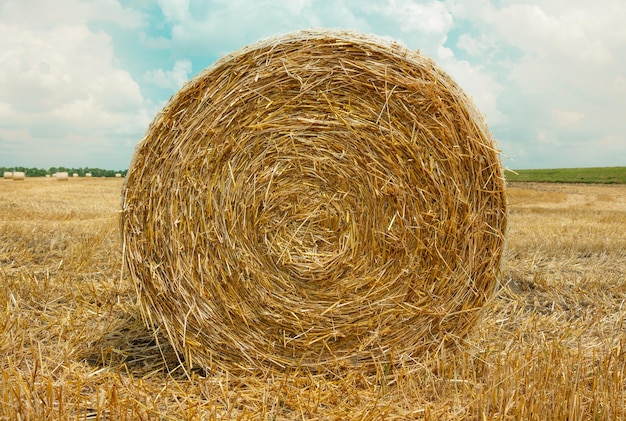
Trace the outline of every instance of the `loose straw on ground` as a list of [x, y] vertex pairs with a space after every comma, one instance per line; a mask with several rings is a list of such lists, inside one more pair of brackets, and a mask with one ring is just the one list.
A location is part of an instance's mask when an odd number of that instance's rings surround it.
[[210, 369], [237, 370], [259, 367], [323, 369], [332, 364], [363, 366], [385, 362], [407, 364], [418, 361], [421, 354], [468, 333], [498, 283], [506, 223], [504, 184], [497, 148], [481, 116], [461, 89], [431, 59], [387, 41], [352, 33], [328, 31], [304, 31], [261, 42], [224, 57], [185, 85], [156, 117], [135, 152], [124, 186], [122, 222], [125, 260], [147, 322], [164, 331], [176, 349], [190, 361]]

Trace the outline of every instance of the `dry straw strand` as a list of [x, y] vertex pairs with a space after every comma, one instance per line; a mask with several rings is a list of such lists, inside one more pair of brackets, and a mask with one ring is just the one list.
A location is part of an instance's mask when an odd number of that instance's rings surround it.
[[147, 322], [163, 330], [176, 349], [194, 363], [212, 369], [235, 370], [259, 367], [324, 369], [336, 364], [362, 367], [383, 362], [410, 364], [425, 352], [467, 334], [498, 284], [507, 218], [504, 185], [498, 150], [480, 113], [453, 80], [430, 59], [393, 43], [357, 33], [321, 30], [298, 32], [259, 42], [223, 58], [185, 85], [155, 118], [135, 152], [124, 186], [122, 224], [125, 261]]

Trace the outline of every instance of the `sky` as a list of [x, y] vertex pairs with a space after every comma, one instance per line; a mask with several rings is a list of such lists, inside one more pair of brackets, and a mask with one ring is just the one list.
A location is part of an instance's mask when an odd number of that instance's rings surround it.
[[483, 114], [502, 153], [502, 164], [509, 169], [626, 166], [626, 0], [609, 0], [201, 0], [0, 0], [0, 165], [48, 168], [57, 166], [126, 169], [131, 163], [133, 151], [154, 117], [184, 83], [219, 58], [265, 38], [307, 28], [329, 28], [351, 30], [391, 39], [430, 57], [462, 87]]

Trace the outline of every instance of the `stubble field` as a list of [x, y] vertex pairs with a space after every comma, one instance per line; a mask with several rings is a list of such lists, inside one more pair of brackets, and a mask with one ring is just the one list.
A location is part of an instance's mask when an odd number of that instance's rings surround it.
[[241, 378], [227, 373], [206, 373], [181, 362], [160, 335], [156, 337], [143, 325], [133, 288], [122, 270], [119, 224], [121, 179], [73, 179], [63, 183], [48, 179], [27, 179], [23, 181], [0, 180], [0, 419], [123, 420], [259, 419], [264, 420], [425, 419], [626, 420], [626, 185], [509, 184], [510, 219], [502, 285], [473, 332], [453, 349], [440, 349], [411, 368], [382, 363], [375, 373], [340, 368], [317, 374], [296, 370], [283, 373], [257, 372]]

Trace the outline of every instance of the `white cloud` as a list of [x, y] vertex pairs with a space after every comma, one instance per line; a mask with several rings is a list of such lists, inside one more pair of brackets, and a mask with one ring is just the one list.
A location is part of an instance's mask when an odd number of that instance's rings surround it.
[[614, 80], [613, 84], [613, 88], [614, 88], [616, 92], [626, 94], [626, 77], [622, 76], [617, 76]]
[[41, 28], [48, 28], [58, 25], [82, 24], [92, 20], [113, 22], [117, 25], [127, 27], [138, 27], [142, 25], [143, 19], [142, 14], [132, 9], [125, 8], [116, 0], [91, 0], [87, 1], [75, 0], [3, 0], [0, 4], [0, 12], [1, 20], [16, 25]]
[[158, 0], [157, 2], [165, 18], [170, 21], [175, 22], [179, 22], [183, 21], [188, 17], [189, 9], [189, 0]]
[[285, 6], [287, 9], [289, 14], [295, 15], [299, 15], [304, 12], [308, 11], [313, 5], [313, 0], [293, 0], [285, 2]]
[[172, 70], [155, 69], [145, 72], [144, 79], [153, 84], [159, 87], [169, 89], [173, 91], [176, 91], [181, 88], [184, 83], [189, 80], [190, 74], [192, 70], [192, 65], [191, 61], [185, 59], [176, 61]]
[[443, 46], [439, 46], [437, 52], [437, 57], [441, 58], [442, 59], [453, 59], [454, 57], [454, 52], [449, 48]]
[[[45, 166], [44, 161], [67, 163], [67, 159], [75, 159], [74, 165], [89, 165], [90, 149], [101, 149], [104, 154], [119, 155], [119, 142], [130, 137], [138, 137], [147, 126], [148, 120], [146, 109], [149, 104], [145, 101], [136, 82], [132, 79], [129, 73], [116, 67], [111, 38], [103, 32], [92, 32], [84, 24], [61, 25], [48, 29], [33, 30], [22, 26], [8, 25], [0, 22], [0, 39], [11, 39], [0, 52], [0, 122], [0, 142], [6, 142], [6, 151], [3, 155], [1, 163], [10, 164], [9, 159], [19, 165], [27, 165], [35, 160]], [[71, 138], [81, 139], [82, 148], [76, 148], [68, 143]], [[133, 149], [127, 146], [126, 154]]]
[[485, 55], [493, 48], [493, 43], [491, 43], [483, 37], [478, 38], [470, 34], [465, 33], [460, 35], [456, 47], [470, 55], [476, 57], [480, 56]]
[[549, 15], [539, 5], [521, 4], [515, 4], [498, 11], [491, 23], [509, 44], [517, 47], [528, 53], [533, 53], [540, 57], [547, 58], [553, 55], [560, 57], [568, 57], [575, 60], [585, 60], [606, 63], [611, 57], [611, 53], [602, 39], [596, 37], [597, 32], [596, 19], [592, 10], [574, 9], [559, 15]]
[[[600, 157], [604, 153], [606, 163], [620, 161], [619, 155], [612, 155], [598, 139], [613, 138], [624, 129], [624, 122], [618, 122], [615, 115], [626, 115], [626, 100], [623, 76], [626, 72], [626, 31], [622, 22], [626, 19], [626, 9], [622, 3], [611, 0], [592, 2], [559, 0], [494, 2], [486, 0], [449, 0], [448, 4], [454, 17], [469, 23], [467, 32], [459, 36], [456, 47], [471, 58], [472, 63], [480, 64], [501, 86], [500, 91], [491, 89], [489, 95], [496, 93], [495, 105], [505, 118], [491, 122], [493, 131], [504, 133], [504, 143], [514, 150], [516, 141], [523, 145], [525, 153], [521, 166], [550, 165], [541, 160], [546, 156], [552, 156], [553, 165], [567, 165], [568, 160], [582, 160], [584, 155], [576, 156], [574, 152], [597, 148], [590, 156]], [[569, 152], [563, 153], [562, 148], [567, 148]]]
[[453, 17], [445, 4], [439, 1], [391, 0], [363, 3], [362, 10], [366, 15], [368, 23], [378, 35], [386, 35], [396, 39], [410, 48], [419, 50], [424, 54], [434, 57], [439, 55], [448, 56], [449, 52], [442, 48], [448, 32], [454, 25]]
[[399, 23], [402, 32], [416, 32], [430, 34], [445, 35], [454, 23], [451, 15], [444, 4], [438, 1], [420, 2], [409, 0], [387, 0], [386, 4], [380, 8], [383, 13], [388, 16], [393, 17], [395, 21]]
[[560, 109], [554, 109], [552, 111], [555, 122], [557, 126], [568, 128], [575, 124], [579, 122], [584, 118], [584, 114], [580, 112]]
[[10, 103], [15, 110], [45, 110], [74, 101], [93, 97], [96, 101], [103, 100], [104, 110], [117, 107], [120, 102], [135, 105], [141, 104], [142, 98], [138, 88], [126, 72], [114, 68], [112, 63], [114, 59], [109, 37], [103, 33], [94, 33], [84, 26], [63, 26], [38, 33], [18, 27], [0, 24], [0, 38], [19, 40], [0, 52], [0, 59], [4, 64], [0, 68], [0, 101]]

